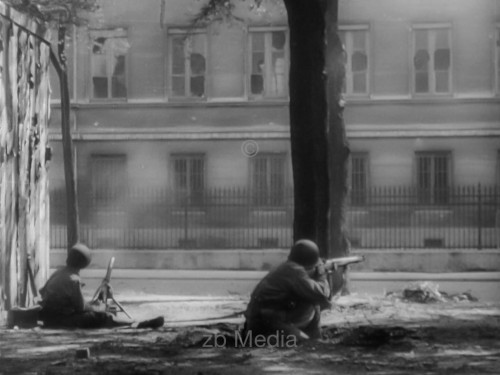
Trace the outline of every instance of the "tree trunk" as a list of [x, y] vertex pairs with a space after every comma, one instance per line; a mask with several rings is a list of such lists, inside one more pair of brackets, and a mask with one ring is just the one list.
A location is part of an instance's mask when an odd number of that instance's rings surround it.
[[301, 238], [308, 238], [318, 242], [323, 257], [335, 257], [347, 255], [348, 250], [347, 241], [344, 234], [344, 219], [347, 178], [347, 160], [349, 153], [345, 132], [341, 91], [344, 77], [343, 50], [341, 42], [337, 34], [338, 0], [284, 0], [287, 9], [290, 34], [290, 49], [291, 61], [289, 82], [290, 92], [290, 125], [295, 207], [294, 218], [294, 240]]
[[318, 243], [323, 256], [328, 256], [327, 220], [328, 216], [328, 174], [326, 125], [327, 115], [325, 63], [325, 47], [324, 2], [320, 0], [284, 0], [287, 9], [290, 34], [290, 75], [289, 79], [290, 97], [290, 127], [294, 190], [294, 240], [308, 238]]
[[76, 185], [75, 178], [73, 158], [73, 145], [71, 136], [70, 121], [70, 102], [67, 70], [65, 50], [66, 27], [60, 26], [58, 32], [58, 58], [51, 49], [51, 60], [58, 74], [60, 83], [61, 101], [61, 125], [63, 153], [66, 193], [67, 221], [67, 249], [69, 250], [73, 244], [79, 241], [79, 222]]
[[327, 95], [329, 107], [327, 125], [328, 142], [329, 186], [330, 207], [329, 218], [329, 242], [335, 257], [348, 256], [349, 247], [344, 228], [345, 220], [345, 206], [348, 188], [348, 176], [347, 165], [350, 152], [346, 135], [345, 126], [343, 115], [344, 103], [342, 96], [342, 89], [345, 77], [345, 69], [344, 65], [345, 55], [342, 43], [338, 34], [338, 7], [330, 1], [326, 14], [327, 36], [327, 63], [326, 67], [328, 76]]
[[[345, 206], [348, 187], [347, 182], [348, 177], [347, 168], [348, 157], [350, 152], [347, 140], [343, 115], [344, 105], [342, 95], [342, 88], [345, 77], [344, 56], [344, 49], [338, 34], [338, 7], [330, 2], [326, 12], [327, 38], [327, 63], [326, 68], [328, 77], [327, 90], [327, 95], [329, 106], [327, 125], [329, 177], [329, 197], [330, 201], [328, 225], [330, 253], [332, 257], [341, 257], [349, 255], [350, 247], [344, 230], [345, 218]], [[341, 268], [330, 274], [330, 284], [332, 288], [332, 293], [336, 293], [341, 289], [342, 294], [348, 293], [349, 285], [348, 275], [345, 268]]]

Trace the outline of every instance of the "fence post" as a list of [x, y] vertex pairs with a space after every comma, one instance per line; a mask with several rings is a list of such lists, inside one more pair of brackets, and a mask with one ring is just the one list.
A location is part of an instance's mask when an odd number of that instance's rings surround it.
[[187, 248], [188, 248], [188, 198], [189, 200], [188, 195], [187, 190], [184, 194], [184, 200], [183, 198], [184, 206], [184, 247]]
[[478, 215], [477, 219], [478, 223], [478, 250], [482, 250], [482, 199], [481, 188], [481, 184], [478, 184], [478, 211], [477, 209]]

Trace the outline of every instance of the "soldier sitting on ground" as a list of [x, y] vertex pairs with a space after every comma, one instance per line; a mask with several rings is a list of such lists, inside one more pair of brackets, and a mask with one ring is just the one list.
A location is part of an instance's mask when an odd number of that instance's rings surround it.
[[86, 303], [82, 293], [82, 285], [79, 272], [90, 264], [91, 258], [91, 254], [90, 249], [81, 243], [76, 243], [69, 251], [66, 262], [66, 266], [54, 272], [45, 285], [40, 291], [42, 298], [41, 304], [42, 308], [39, 315], [40, 319], [44, 322], [44, 327], [56, 328], [108, 328], [122, 326], [129, 326], [139, 328], [158, 328], [164, 325], [164, 318], [160, 316], [154, 319], [137, 322], [125, 319], [119, 319], [114, 315], [101, 309], [97, 306]]
[[329, 307], [330, 290], [326, 271], [320, 258], [318, 246], [312, 241], [303, 239], [296, 242], [291, 249], [288, 260], [267, 274], [254, 289], [249, 304], [245, 313], [246, 320], [243, 334], [262, 335], [268, 336], [277, 334], [294, 337], [297, 341], [320, 337], [320, 311]]

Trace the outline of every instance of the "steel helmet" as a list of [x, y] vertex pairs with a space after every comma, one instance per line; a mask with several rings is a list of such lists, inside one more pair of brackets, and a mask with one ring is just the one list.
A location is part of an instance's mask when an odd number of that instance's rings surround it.
[[90, 264], [91, 260], [91, 252], [88, 247], [81, 243], [75, 243], [71, 248], [68, 253], [66, 262], [67, 266], [73, 267], [79, 269], [85, 268]]
[[313, 241], [305, 239], [301, 239], [296, 242], [292, 247], [288, 258], [289, 260], [297, 263], [305, 267], [311, 267], [317, 264], [319, 260], [319, 249], [317, 245]]

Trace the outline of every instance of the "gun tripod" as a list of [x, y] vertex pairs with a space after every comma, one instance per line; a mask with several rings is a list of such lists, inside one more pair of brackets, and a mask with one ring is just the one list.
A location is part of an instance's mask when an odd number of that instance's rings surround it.
[[[126, 311], [122, 305], [114, 298], [111, 286], [110, 284], [111, 274], [113, 267], [115, 258], [112, 257], [109, 262], [106, 274], [100, 285], [97, 289], [90, 303], [100, 302], [105, 305], [105, 311], [110, 312], [116, 313], [117, 311], [113, 308], [116, 307], [128, 317], [128, 318], [133, 319]], [[114, 305], [115, 306], [111, 306], [107, 301], [111, 299]]]

